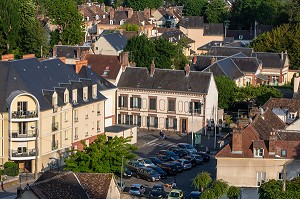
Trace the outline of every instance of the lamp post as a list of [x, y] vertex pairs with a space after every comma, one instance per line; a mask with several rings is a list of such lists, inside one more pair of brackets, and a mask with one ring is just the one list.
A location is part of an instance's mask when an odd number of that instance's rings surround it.
[[121, 193], [123, 190], [122, 189], [123, 175], [124, 159], [124, 155], [122, 155], [122, 159], [121, 172], [121, 178], [120, 183]]

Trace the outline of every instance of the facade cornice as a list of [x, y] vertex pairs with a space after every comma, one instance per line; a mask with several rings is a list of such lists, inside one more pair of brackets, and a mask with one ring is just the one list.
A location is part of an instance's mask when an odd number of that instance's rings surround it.
[[171, 91], [161, 90], [145, 89], [139, 89], [123, 88], [118, 88], [118, 90], [123, 91], [137, 92], [152, 93], [162, 94], [175, 95], [183, 95], [196, 96], [203, 97], [207, 95], [206, 93], [202, 93], [186, 92], [181, 92]]

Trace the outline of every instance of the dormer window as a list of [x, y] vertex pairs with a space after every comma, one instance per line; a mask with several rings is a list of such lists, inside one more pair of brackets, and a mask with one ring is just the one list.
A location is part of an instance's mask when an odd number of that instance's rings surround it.
[[110, 20], [110, 25], [113, 25], [113, 20]]
[[52, 104], [53, 106], [57, 106], [57, 95], [55, 92], [52, 97]]
[[64, 94], [64, 103], [69, 103], [69, 94], [67, 90], [66, 90]]
[[83, 100], [86, 101], [88, 100], [88, 89], [89, 88], [85, 87], [83, 89]]
[[288, 116], [288, 118], [294, 120], [295, 118], [295, 114], [293, 113], [289, 113]]
[[97, 84], [94, 84], [92, 87], [92, 96], [95, 100], [97, 97]]
[[73, 104], [77, 104], [77, 89], [74, 89], [72, 92], [72, 100]]
[[287, 155], [287, 151], [285, 150], [281, 150], [281, 155], [282, 157], [286, 157]]
[[254, 148], [254, 157], [263, 157], [264, 153], [264, 149], [262, 148]]

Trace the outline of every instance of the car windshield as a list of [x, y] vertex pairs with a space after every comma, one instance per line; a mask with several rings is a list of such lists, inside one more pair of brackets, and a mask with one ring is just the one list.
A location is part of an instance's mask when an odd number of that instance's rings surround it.
[[154, 187], [153, 186], [152, 191], [158, 192], [162, 191], [162, 188], [160, 187]]
[[135, 191], [139, 191], [139, 188], [137, 187], [131, 187], [130, 190]]
[[149, 170], [148, 174], [153, 175], [157, 174], [157, 172], [153, 170]]
[[143, 163], [137, 162], [136, 166], [139, 167], [143, 167], [145, 165], [141, 164]]
[[179, 193], [175, 192], [170, 192], [170, 197], [179, 197]]
[[186, 148], [189, 149], [193, 149], [195, 148], [190, 145], [186, 145]]
[[147, 164], [152, 164], [152, 162], [148, 159], [144, 159], [144, 162]]
[[153, 169], [158, 172], [162, 172], [164, 171], [160, 168], [158, 167], [156, 167], [154, 168]]

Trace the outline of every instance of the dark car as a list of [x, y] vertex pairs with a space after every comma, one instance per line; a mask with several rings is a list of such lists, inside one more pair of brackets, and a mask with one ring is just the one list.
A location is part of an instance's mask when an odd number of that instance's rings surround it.
[[172, 160], [170, 156], [162, 155], [157, 155], [157, 158], [163, 162], [173, 161]]
[[125, 165], [124, 167], [123, 170], [124, 168], [123, 173], [123, 177], [128, 178], [132, 177], [132, 173]]
[[163, 163], [158, 166], [163, 170], [169, 175], [176, 175], [177, 173], [177, 168], [174, 164], [168, 163]]
[[181, 158], [189, 154], [189, 152], [176, 146], [174, 147], [175, 146], [171, 147], [170, 146], [169, 150], [174, 152], [176, 154]]
[[143, 168], [138, 168], [136, 172], [137, 178], [140, 178], [146, 180], [150, 182], [150, 181], [154, 182], [155, 181], [160, 181], [160, 175], [155, 171], [151, 168], [147, 167], [141, 167]]
[[163, 162], [159, 159], [156, 157], [150, 157], [147, 159], [152, 160], [150, 161], [156, 165], [162, 164]]
[[173, 160], [179, 159], [179, 156], [174, 153], [173, 151], [167, 150], [161, 150], [159, 151], [158, 151], [157, 155], [163, 155], [168, 156]]
[[209, 147], [204, 146], [200, 146], [202, 147], [198, 147], [199, 151], [202, 152], [207, 153], [205, 154], [210, 154], [210, 152], [208, 148]]
[[191, 153], [190, 156], [194, 157], [196, 160], [197, 164], [202, 164], [203, 163], [203, 159], [202, 156], [199, 155], [194, 153]]
[[135, 172], [136, 172], [138, 168], [144, 167], [144, 165], [137, 161], [130, 161], [127, 163], [127, 167], [130, 171]]
[[157, 166], [152, 166], [149, 168], [151, 168], [159, 174], [161, 178], [166, 178], [167, 177], [167, 173], [159, 167]]
[[201, 192], [197, 191], [192, 191], [189, 195], [188, 199], [199, 199], [201, 194]]
[[210, 157], [207, 153], [203, 152], [196, 152], [198, 153], [194, 153], [200, 155], [202, 158], [204, 163], [205, 162], [209, 162], [210, 161]]
[[184, 168], [182, 164], [177, 161], [170, 161], [170, 163], [175, 165], [177, 167], [177, 171], [179, 172], [183, 172]]
[[139, 184], [133, 184], [130, 186], [129, 193], [130, 195], [141, 196], [143, 196], [145, 192], [146, 189], [143, 185]]
[[164, 188], [164, 186], [160, 184], [157, 184], [153, 186], [150, 191], [149, 196], [149, 197], [154, 198], [165, 198], [166, 194]]
[[183, 158], [191, 162], [191, 163], [194, 168], [197, 164], [197, 162], [195, 158], [191, 156], [186, 156]]

